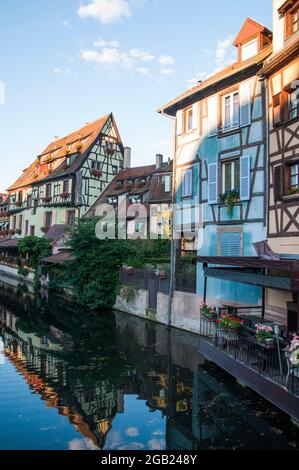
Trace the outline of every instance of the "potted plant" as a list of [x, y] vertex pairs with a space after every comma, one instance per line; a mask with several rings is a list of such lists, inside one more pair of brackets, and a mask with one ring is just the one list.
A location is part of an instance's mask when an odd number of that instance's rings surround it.
[[102, 172], [100, 170], [92, 169], [91, 172], [92, 175], [96, 177], [100, 177], [102, 176]]
[[227, 213], [229, 218], [231, 218], [232, 217], [234, 205], [239, 201], [240, 195], [238, 190], [230, 190], [232, 191], [228, 191], [223, 194], [219, 196], [220, 201], [222, 204], [226, 204], [227, 208]]
[[228, 312], [224, 312], [221, 316], [219, 320], [216, 321], [218, 327], [218, 331], [220, 338], [226, 339], [228, 341], [236, 341], [238, 338], [238, 332], [244, 323], [244, 320], [242, 320], [238, 317], [234, 315], [230, 315]]
[[293, 187], [289, 189], [288, 194], [289, 196], [298, 194], [299, 192], [299, 187]]
[[256, 330], [256, 335], [255, 335], [257, 342], [261, 343], [262, 345], [269, 346], [273, 346], [274, 342], [273, 333], [273, 329], [271, 326], [267, 325], [260, 324], [256, 324], [255, 326]]
[[210, 321], [215, 321], [217, 318], [216, 307], [212, 305], [208, 305], [204, 302], [202, 302], [200, 309], [200, 314], [206, 319]]
[[290, 344], [286, 350], [285, 353], [291, 367], [291, 373], [297, 377], [299, 377], [299, 336], [295, 334], [292, 339], [291, 343]]

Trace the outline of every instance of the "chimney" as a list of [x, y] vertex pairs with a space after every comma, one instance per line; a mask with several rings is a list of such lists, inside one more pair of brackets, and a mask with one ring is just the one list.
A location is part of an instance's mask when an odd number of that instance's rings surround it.
[[157, 154], [156, 157], [156, 169], [158, 169], [162, 166], [163, 162], [163, 155], [161, 154]]
[[127, 169], [131, 167], [131, 148], [129, 147], [125, 147], [124, 150], [124, 169]]

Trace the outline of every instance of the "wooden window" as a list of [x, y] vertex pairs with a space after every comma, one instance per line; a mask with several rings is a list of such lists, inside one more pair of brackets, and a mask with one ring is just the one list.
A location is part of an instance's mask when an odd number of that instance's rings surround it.
[[289, 94], [288, 95], [288, 103], [289, 119], [294, 119], [298, 117], [299, 115], [299, 89], [297, 88], [294, 90], [290, 90]]
[[47, 184], [46, 187], [46, 197], [51, 197], [52, 193], [52, 186], [51, 184]]
[[223, 98], [223, 107], [222, 111], [223, 119], [222, 125], [224, 130], [229, 130], [240, 126], [240, 111], [239, 92], [237, 91], [226, 95]]
[[32, 225], [30, 227], [30, 236], [34, 236], [35, 234], [35, 227], [36, 226]]
[[235, 190], [239, 190], [240, 184], [240, 163], [239, 158], [238, 160], [234, 160], [225, 162], [223, 162], [221, 166], [222, 178], [222, 192], [225, 193], [229, 191]]
[[18, 202], [20, 202], [21, 203], [23, 199], [23, 193], [24, 192], [20, 191], [18, 193]]
[[189, 108], [184, 110], [183, 115], [183, 130], [185, 134], [193, 129], [193, 107], [191, 107]]
[[32, 206], [32, 195], [28, 195], [27, 198], [27, 207], [29, 210]]
[[165, 175], [164, 180], [164, 191], [168, 193], [169, 192], [171, 191], [171, 176], [169, 175]]
[[115, 175], [118, 173], [118, 167], [116, 165], [112, 165], [112, 174]]
[[63, 180], [63, 192], [65, 193], [69, 193], [69, 180], [65, 180], [64, 182]]
[[52, 212], [45, 212], [45, 227], [51, 227], [52, 225]]
[[294, 164], [290, 165], [290, 188], [299, 188], [299, 163]]
[[22, 229], [23, 217], [22, 215], [19, 215], [18, 222], [18, 229], [20, 230]]
[[278, 126], [282, 123], [281, 110], [281, 93], [280, 93], [272, 97], [273, 105], [273, 126]]
[[297, 2], [297, 5], [291, 10], [287, 13], [286, 14], [286, 39], [295, 34], [299, 31], [299, 7]]
[[256, 37], [255, 39], [246, 43], [241, 46], [242, 50], [242, 61], [244, 61], [258, 54], [258, 40]]
[[193, 176], [193, 171], [191, 170], [187, 170], [183, 172], [182, 179], [182, 197], [188, 197], [192, 196]]
[[29, 221], [27, 220], [25, 220], [25, 236], [29, 235], [28, 234], [29, 226]]
[[67, 225], [74, 225], [76, 216], [76, 212], [73, 210], [69, 211], [67, 211]]

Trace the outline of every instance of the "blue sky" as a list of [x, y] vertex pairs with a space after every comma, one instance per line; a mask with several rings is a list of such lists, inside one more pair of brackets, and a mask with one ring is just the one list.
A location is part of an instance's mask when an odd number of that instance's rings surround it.
[[1, 99], [1, 82], [5, 87], [5, 103], [0, 105], [0, 154], [1, 164], [0, 191], [4, 190], [19, 176], [21, 171], [57, 136], [61, 137], [110, 112], [114, 112], [124, 144], [132, 147], [133, 165], [151, 164], [157, 151], [167, 156], [171, 156], [172, 144], [172, 121], [155, 113], [155, 109], [185, 90], [198, 80], [235, 60], [235, 49], [231, 44], [247, 15], [271, 28], [272, 22], [272, 0], [252, 0], [248, 2], [236, 0], [216, 0], [209, 2], [200, 0], [0, 0], [0, 103]]

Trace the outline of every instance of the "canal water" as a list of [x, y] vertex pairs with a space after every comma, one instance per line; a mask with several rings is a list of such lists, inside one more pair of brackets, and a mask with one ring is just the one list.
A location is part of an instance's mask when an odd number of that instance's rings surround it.
[[2, 285], [0, 289], [0, 449], [67, 450], [101, 449], [112, 450], [132, 450], [271, 449], [299, 449], [299, 431], [286, 415], [249, 389], [241, 386], [229, 375], [208, 361], [197, 352], [197, 336], [173, 330], [120, 313], [107, 312], [92, 315], [54, 298], [50, 299], [35, 297], [22, 287]]

